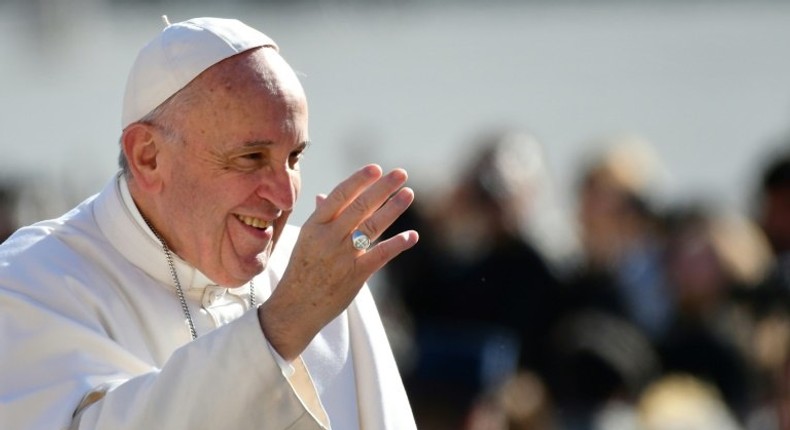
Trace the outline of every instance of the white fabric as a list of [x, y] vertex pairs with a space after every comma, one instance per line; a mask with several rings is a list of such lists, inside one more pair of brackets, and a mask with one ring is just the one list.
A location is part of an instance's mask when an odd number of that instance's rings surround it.
[[[318, 335], [298, 362], [304, 361], [315, 382], [303, 371], [287, 379], [267, 347], [255, 312], [248, 312], [248, 287], [229, 289], [207, 284], [205, 276], [179, 259], [175, 263], [200, 338], [191, 341], [162, 251], [125, 206], [115, 179], [103, 191], [60, 218], [21, 229], [0, 246], [0, 428], [20, 430], [45, 429], [141, 429], [146, 428], [319, 429], [321, 416], [328, 412], [335, 429], [355, 428], [353, 421], [348, 421], [348, 401], [354, 402], [359, 429], [415, 429], [406, 395], [369, 290], [365, 286], [348, 310]], [[254, 280], [259, 301], [265, 300], [281, 276], [299, 229], [287, 226], [266, 270]], [[93, 402], [72, 423], [72, 416], [82, 401]], [[316, 392], [324, 405], [310, 409]]]
[[130, 71], [127, 81], [122, 109], [122, 129], [139, 120], [181, 89], [206, 69], [224, 59], [253, 48], [267, 46], [278, 49], [274, 41], [264, 34], [234, 19], [210, 18], [195, 18], [190, 20], [169, 25], [140, 51]]
[[[128, 188], [128, 185], [125, 177], [122, 175], [118, 177], [120, 195], [127, 211], [138, 225], [146, 232], [151, 240], [158, 242], [159, 240], [154, 233], [148, 226], [135, 204]], [[280, 367], [283, 373], [287, 377], [292, 376], [295, 370], [292, 364], [280, 356], [280, 355], [267, 340], [267, 346], [269, 347], [273, 357]], [[205, 284], [211, 284], [210, 280], [197, 269], [195, 274], [205, 277]], [[219, 294], [225, 294], [220, 291]], [[207, 309], [211, 309], [210, 305]]]

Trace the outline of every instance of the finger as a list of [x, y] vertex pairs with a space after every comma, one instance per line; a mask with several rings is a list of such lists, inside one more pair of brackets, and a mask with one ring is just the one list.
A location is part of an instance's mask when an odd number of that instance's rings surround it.
[[331, 221], [353, 201], [358, 197], [361, 192], [382, 176], [382, 170], [380, 166], [374, 164], [370, 164], [361, 168], [335, 187], [317, 207], [311, 218], [318, 223], [325, 223]]
[[[384, 176], [371, 185], [356, 197], [343, 211], [338, 217], [336, 221], [339, 228], [344, 229], [349, 232], [354, 229], [375, 212], [380, 209], [397, 190], [402, 187], [408, 177], [406, 171], [402, 169], [395, 169]], [[372, 232], [366, 231], [366, 235]]]
[[327, 196], [326, 194], [321, 193], [315, 196], [315, 204], [316, 208], [319, 208], [323, 203], [326, 200]]
[[414, 193], [412, 189], [405, 187], [399, 190], [385, 203], [375, 212], [363, 221], [357, 228], [368, 235], [372, 240], [376, 240], [386, 229], [390, 227], [395, 220], [405, 212], [408, 207], [414, 202]]
[[409, 230], [398, 234], [378, 243], [364, 254], [360, 255], [356, 261], [356, 267], [361, 273], [365, 273], [369, 276], [380, 269], [390, 261], [401, 253], [413, 247], [419, 241], [419, 236], [417, 232], [413, 230]]

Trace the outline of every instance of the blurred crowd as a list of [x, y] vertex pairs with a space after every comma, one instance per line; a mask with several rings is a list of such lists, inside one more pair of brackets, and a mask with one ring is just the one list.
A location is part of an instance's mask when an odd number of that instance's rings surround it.
[[[552, 203], [553, 181], [540, 143], [528, 133], [501, 130], [472, 141], [476, 151], [448, 188], [428, 193], [417, 188], [418, 200], [392, 229], [414, 228], [420, 232], [420, 244], [388, 265], [374, 286], [420, 429], [429, 430], [767, 430], [790, 429], [790, 146], [779, 149], [755, 175], [754, 206], [744, 214], [705, 199], [670, 203], [657, 197], [664, 167], [649, 142], [635, 136], [612, 137], [592, 145], [600, 151], [584, 159], [577, 172], [573, 211], [557, 212]], [[15, 211], [19, 188], [10, 183], [0, 186], [0, 242], [16, 228]], [[550, 244], [558, 237], [573, 238], [572, 246], [559, 250]]]
[[[658, 190], [667, 170], [648, 141], [637, 136], [614, 136], [591, 145], [597, 152], [581, 162], [575, 182], [572, 213], [549, 213], [549, 217], [567, 217], [567, 235], [545, 219], [546, 192], [553, 182], [540, 143], [529, 133], [501, 131], [474, 140], [475, 153], [450, 187], [430, 194], [417, 189], [418, 201], [393, 229], [416, 228], [421, 234], [420, 244], [391, 263], [375, 287], [387, 298], [380, 301], [420, 429], [715, 430], [735, 429], [756, 430], [790, 429], [790, 146], [783, 148], [755, 173], [754, 210], [737, 212], [705, 197], [690, 201], [667, 201]], [[577, 238], [569, 249], [561, 253], [546, 245], [551, 234]]]

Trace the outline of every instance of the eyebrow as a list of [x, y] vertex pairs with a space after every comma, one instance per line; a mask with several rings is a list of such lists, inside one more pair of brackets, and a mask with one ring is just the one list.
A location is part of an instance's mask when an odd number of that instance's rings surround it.
[[[272, 146], [276, 143], [268, 140], [257, 140], [255, 141], [248, 141], [243, 143], [242, 148], [247, 149], [264, 148]], [[297, 145], [297, 149], [306, 150], [311, 144], [311, 140], [306, 140], [301, 142]]]
[[264, 147], [268, 147], [274, 145], [274, 141], [264, 140], [258, 140], [254, 141], [247, 141], [242, 144], [242, 148], [246, 149]]

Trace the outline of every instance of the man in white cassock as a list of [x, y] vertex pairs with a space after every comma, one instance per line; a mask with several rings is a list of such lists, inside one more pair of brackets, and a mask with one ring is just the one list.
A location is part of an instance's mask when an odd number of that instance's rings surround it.
[[318, 195], [314, 212], [300, 229], [286, 224], [300, 190], [299, 161], [309, 143], [307, 101], [299, 81], [270, 38], [234, 19], [198, 18], [168, 26], [141, 50], [129, 74], [123, 105], [120, 172], [98, 193], [61, 217], [21, 228], [0, 247], [0, 429], [19, 430], [46, 429], [415, 429], [411, 410], [366, 279], [419, 239], [414, 230], [375, 240], [413, 202], [413, 192], [404, 186], [407, 176], [401, 168], [385, 173], [375, 163], [361, 168], [325, 195]]

